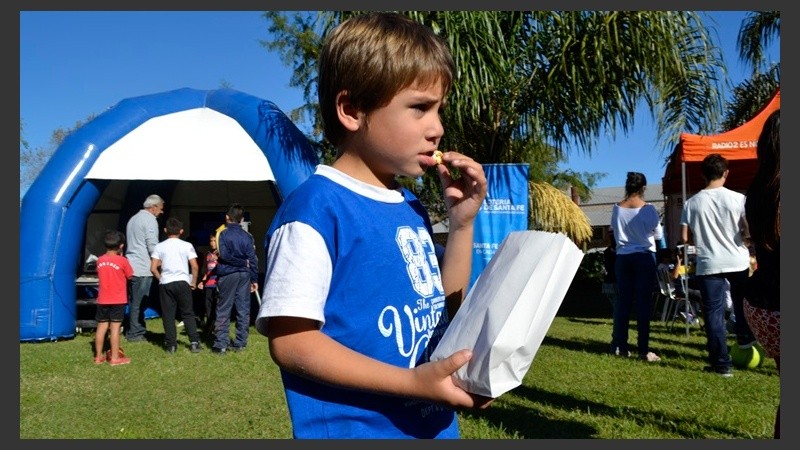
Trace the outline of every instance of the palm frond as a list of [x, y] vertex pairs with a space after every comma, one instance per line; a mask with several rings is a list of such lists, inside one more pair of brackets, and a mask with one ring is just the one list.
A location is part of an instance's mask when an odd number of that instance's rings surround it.
[[773, 39], [780, 37], [780, 11], [755, 11], [748, 14], [740, 29], [737, 39], [737, 45], [739, 48], [739, 56], [740, 60], [750, 65], [753, 70], [753, 76], [757, 75], [762, 67], [770, 63], [765, 61], [764, 54], [764, 47], [769, 45]]
[[772, 97], [780, 86], [780, 64], [774, 64], [768, 72], [757, 74], [753, 78], [743, 81], [734, 88], [732, 100], [726, 106], [724, 119], [722, 125], [723, 132], [733, 129], [742, 125], [754, 117], [767, 103]]
[[579, 247], [585, 242], [591, 239], [592, 229], [588, 219], [579, 206], [572, 201], [569, 197], [548, 183], [529, 182], [529, 229], [563, 233], [569, 237]]

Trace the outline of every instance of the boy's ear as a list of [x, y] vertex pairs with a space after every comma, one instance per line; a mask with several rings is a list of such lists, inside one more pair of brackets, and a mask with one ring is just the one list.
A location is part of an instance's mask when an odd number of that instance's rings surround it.
[[360, 128], [361, 124], [362, 115], [360, 111], [351, 104], [349, 91], [341, 91], [336, 97], [336, 106], [337, 116], [344, 128], [350, 131], [356, 131]]

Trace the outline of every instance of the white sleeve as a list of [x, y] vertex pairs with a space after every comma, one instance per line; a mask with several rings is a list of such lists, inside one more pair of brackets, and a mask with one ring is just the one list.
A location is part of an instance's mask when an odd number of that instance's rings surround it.
[[654, 230], [654, 237], [657, 241], [662, 239], [663, 237], [663, 225], [659, 222], [658, 222]]
[[319, 321], [320, 328], [325, 321], [324, 308], [329, 290], [332, 273], [332, 262], [325, 243], [321, 235], [309, 225], [298, 222], [290, 222], [278, 228], [272, 236], [267, 252], [265, 264], [265, 276], [261, 304], [255, 323], [257, 331], [266, 336], [268, 318], [276, 316], [286, 316], [306, 318]]

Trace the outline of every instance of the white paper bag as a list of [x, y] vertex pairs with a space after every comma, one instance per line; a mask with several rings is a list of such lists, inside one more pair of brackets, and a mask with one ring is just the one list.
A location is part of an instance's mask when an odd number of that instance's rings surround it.
[[520, 385], [532, 362], [557, 312], [583, 257], [583, 252], [564, 234], [530, 230], [512, 232], [506, 237], [478, 278], [431, 356], [431, 360], [441, 360], [462, 349], [473, 349], [473, 358], [454, 374], [455, 382], [467, 392], [494, 398]]

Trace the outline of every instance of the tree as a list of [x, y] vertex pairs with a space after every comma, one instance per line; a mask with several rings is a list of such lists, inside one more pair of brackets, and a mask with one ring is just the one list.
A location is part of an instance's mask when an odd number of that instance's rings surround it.
[[[721, 81], [725, 73], [719, 49], [713, 43], [698, 13], [682, 11], [412, 11], [403, 13], [429, 26], [449, 44], [458, 72], [442, 117], [446, 131], [441, 148], [455, 148], [485, 163], [530, 163], [532, 182], [554, 184], [570, 179], [578, 185], [582, 196], [587, 194], [598, 174], [558, 174], [554, 168], [571, 150], [590, 153], [597, 139], [620, 128], [625, 134], [633, 126], [636, 108], [646, 104], [654, 118], [663, 151], [671, 149], [682, 131], [691, 130], [698, 132], [711, 131], [718, 120], [722, 109]], [[316, 62], [323, 37], [338, 23], [360, 11], [326, 11], [289, 13], [265, 12], [274, 41], [261, 43], [271, 50], [277, 50], [294, 70], [290, 85], [302, 87], [307, 104], [290, 114], [293, 119], [309, 118], [313, 124], [312, 138], [317, 138], [324, 160], [331, 156], [319, 133], [321, 129], [316, 104]], [[428, 179], [419, 183], [430, 198], [439, 198], [437, 184]], [[544, 217], [561, 217], [546, 210], [559, 205], [533, 201]], [[531, 224], [544, 223], [534, 218]], [[423, 200], [435, 213], [437, 209]]]
[[737, 45], [739, 48], [739, 56], [740, 60], [747, 63], [752, 69], [752, 73], [753, 77], [761, 73], [760, 69], [765, 68], [769, 71], [769, 65], [764, 56], [764, 48], [770, 45], [773, 39], [780, 39], [780, 11], [751, 11], [744, 20], [740, 28], [737, 38]]
[[732, 98], [726, 106], [722, 129], [726, 131], [739, 127], [754, 117], [767, 103], [772, 97], [780, 86], [780, 62], [767, 62], [764, 57], [764, 47], [769, 46], [773, 39], [780, 39], [780, 11], [755, 11], [748, 14], [742, 23], [737, 38], [740, 60], [748, 64], [752, 69], [752, 76], [734, 88]]
[[21, 118], [20, 121], [20, 152], [21, 152], [26, 149], [29, 149], [30, 146], [24, 136], [24, 123]]
[[756, 74], [751, 78], [743, 81], [733, 89], [732, 99], [727, 104], [725, 110], [725, 116], [721, 126], [723, 131], [728, 131], [743, 125], [754, 117], [772, 98], [780, 85], [780, 63], [772, 65], [768, 72]]
[[52, 132], [48, 145], [32, 149], [28, 143], [23, 138], [23, 123], [21, 119], [20, 123], [20, 140], [21, 144], [20, 149], [20, 199], [34, 181], [66, 137], [79, 128], [85, 123], [94, 119], [95, 115], [93, 114], [83, 121], [78, 121], [73, 128], [69, 129], [58, 128]]

